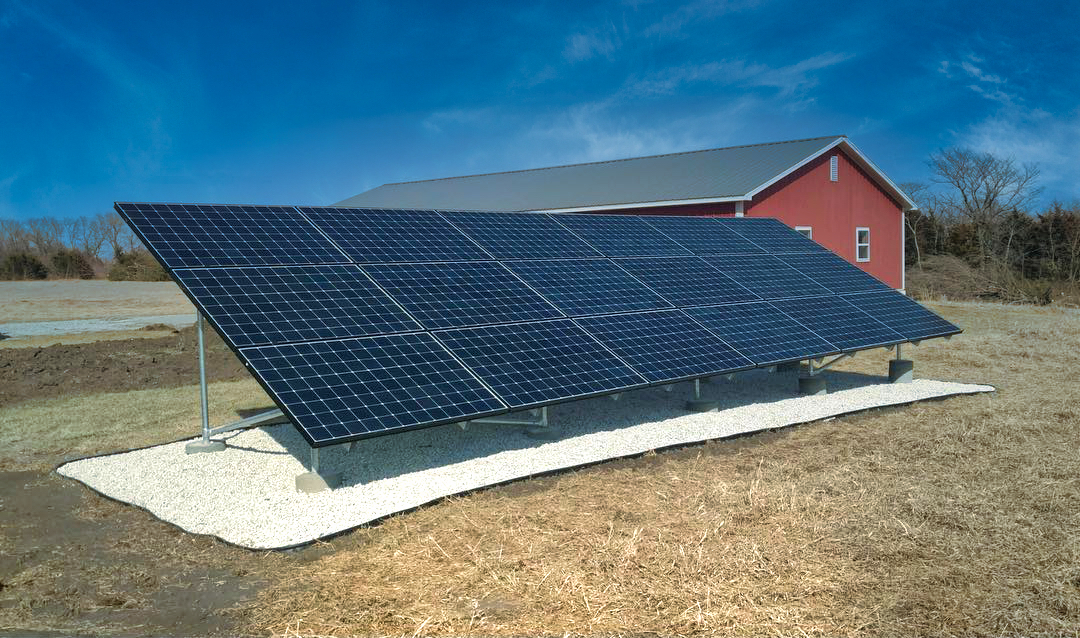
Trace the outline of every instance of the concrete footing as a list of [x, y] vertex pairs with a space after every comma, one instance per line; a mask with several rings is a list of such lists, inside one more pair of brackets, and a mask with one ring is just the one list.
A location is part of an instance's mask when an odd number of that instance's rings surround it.
[[696, 399], [691, 399], [686, 402], [685, 409], [692, 412], [706, 412], [716, 410], [720, 406], [718, 402], [714, 400]]
[[217, 441], [213, 440], [207, 441], [199, 440], [190, 442], [186, 444], [185, 449], [186, 454], [191, 454], [215, 452], [226, 450], [226, 444], [222, 441]]
[[780, 373], [787, 372], [796, 372], [800, 371], [802, 363], [801, 361], [795, 361], [779, 364], [776, 367], [776, 371]]
[[305, 493], [315, 493], [339, 487], [341, 483], [341, 473], [323, 473], [307, 472], [296, 476], [295, 480], [296, 490]]
[[800, 376], [798, 382], [799, 394], [806, 395], [823, 395], [827, 394], [827, 387], [825, 379], [819, 376]]
[[889, 361], [889, 373], [888, 377], [890, 383], [911, 383], [913, 380], [913, 360], [894, 359]]

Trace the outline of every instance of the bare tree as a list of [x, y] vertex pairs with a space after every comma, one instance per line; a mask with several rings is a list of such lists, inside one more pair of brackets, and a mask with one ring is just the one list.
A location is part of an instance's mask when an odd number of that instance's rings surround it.
[[932, 181], [946, 187], [944, 191], [937, 193], [934, 199], [935, 205], [944, 216], [969, 221], [974, 227], [983, 264], [992, 257], [999, 237], [1001, 223], [1008, 213], [1016, 211], [1025, 212], [1042, 191], [1035, 185], [1040, 172], [1036, 165], [1018, 165], [1013, 158], [999, 158], [990, 153], [983, 153], [961, 148], [950, 148], [933, 153], [928, 162], [933, 174]]
[[28, 237], [32, 250], [41, 256], [47, 256], [53, 252], [66, 248], [64, 238], [66, 225], [63, 220], [51, 217], [29, 218], [25, 225]]
[[104, 238], [103, 243], [107, 243], [112, 249], [113, 255], [123, 252], [130, 252], [140, 245], [139, 241], [120, 216], [115, 211], [98, 215], [101, 232]]
[[901, 190], [908, 195], [911, 200], [915, 202], [917, 207], [915, 211], [905, 213], [904, 217], [908, 232], [915, 248], [917, 265], [922, 269], [922, 258], [919, 240], [919, 227], [926, 217], [921, 213], [925, 212], [925, 202], [928, 186], [921, 182], [905, 182], [900, 184]]
[[92, 218], [88, 217], [80, 217], [73, 220], [71, 226], [72, 246], [91, 257], [100, 258], [100, 251], [106, 240], [100, 215]]

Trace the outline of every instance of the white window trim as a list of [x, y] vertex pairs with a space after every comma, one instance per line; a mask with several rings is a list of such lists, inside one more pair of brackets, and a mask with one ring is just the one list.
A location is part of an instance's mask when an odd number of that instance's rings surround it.
[[798, 232], [806, 231], [806, 238], [813, 240], [813, 231], [812, 226], [795, 226], [794, 229]]
[[[855, 256], [857, 262], [871, 262], [870, 239], [870, 227], [857, 227], [855, 230]], [[859, 235], [861, 231], [866, 231], [866, 236], [867, 240], [865, 244], [860, 244], [859, 239]], [[862, 258], [859, 256], [860, 250], [859, 250], [861, 246], [866, 246], [866, 257]]]
[[839, 166], [838, 155], [832, 155], [830, 158], [830, 182], [838, 182], [839, 172]]

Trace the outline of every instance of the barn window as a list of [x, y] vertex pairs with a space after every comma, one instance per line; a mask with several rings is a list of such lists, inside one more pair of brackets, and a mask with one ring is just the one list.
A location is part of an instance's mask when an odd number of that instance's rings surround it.
[[870, 262], [870, 229], [865, 227], [860, 227], [856, 229], [856, 260], [859, 262]]
[[806, 237], [808, 239], [812, 239], [812, 226], [796, 226], [794, 229], [799, 233]]
[[838, 182], [838, 156], [835, 155], [830, 157], [830, 181], [834, 182]]

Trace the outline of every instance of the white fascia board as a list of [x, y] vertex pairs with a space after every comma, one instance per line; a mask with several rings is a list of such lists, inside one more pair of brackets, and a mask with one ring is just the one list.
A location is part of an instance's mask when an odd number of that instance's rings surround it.
[[793, 173], [815, 159], [843, 142], [846, 138], [840, 136], [819, 150], [811, 154], [788, 169], [749, 192], [746, 197], [751, 198]]
[[548, 209], [537, 209], [536, 212], [557, 213], [571, 213], [643, 208], [649, 208], [663, 206], [675, 206], [695, 204], [724, 203], [750, 200], [750, 196], [730, 196], [728, 197], [708, 198], [643, 202], [620, 204], [611, 204], [570, 208]]
[[917, 209], [917, 205], [894, 182], [853, 144], [850, 140], [843, 138], [846, 147], [864, 166], [862, 167], [876, 176], [886, 185], [888, 190], [892, 190], [897, 197], [902, 200], [904, 211]]
[[839, 137], [822, 148], [791, 167], [787, 170], [749, 192], [747, 196], [751, 198], [788, 176], [822, 155], [836, 147], [842, 145], [853, 157], [858, 164], [875, 178], [902, 203], [902, 210], [906, 211], [918, 208], [916, 204], [882, 171], [845, 137]]

